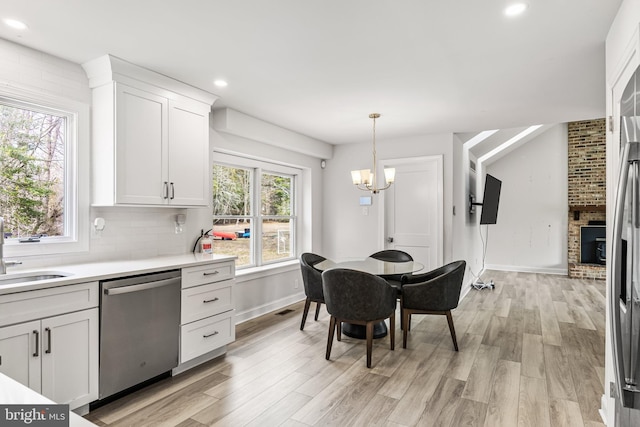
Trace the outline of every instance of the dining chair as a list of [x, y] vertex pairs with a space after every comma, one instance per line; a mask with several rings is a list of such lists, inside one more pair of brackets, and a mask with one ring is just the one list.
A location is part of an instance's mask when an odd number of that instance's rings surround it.
[[403, 251], [394, 249], [388, 249], [386, 250], [379, 251], [369, 256], [373, 258], [385, 261], [394, 262], [399, 262], [414, 261], [411, 255]]
[[466, 264], [465, 260], [459, 260], [426, 273], [402, 276], [402, 291], [400, 300], [403, 336], [403, 348], [406, 348], [408, 331], [411, 327], [411, 315], [416, 314], [433, 314], [446, 315], [455, 351], [458, 351], [458, 347], [451, 310], [455, 309], [458, 305]]
[[318, 319], [320, 308], [324, 301], [321, 272], [313, 267], [316, 264], [327, 259], [319, 255], [312, 253], [303, 253], [300, 257], [300, 262], [304, 288], [306, 296], [305, 304], [301, 321], [300, 330], [303, 330], [310, 306], [311, 302], [316, 302], [315, 319], [316, 322]]
[[371, 367], [374, 324], [389, 319], [390, 350], [394, 350], [395, 344], [395, 322], [396, 290], [383, 279], [369, 273], [348, 269], [337, 268], [324, 271], [322, 275], [322, 281], [326, 307], [330, 315], [330, 320], [326, 353], [326, 359], [329, 360], [335, 331], [337, 334], [337, 340], [341, 341], [341, 323], [345, 322], [358, 325], [364, 325], [366, 330], [366, 360], [367, 368]]
[[[388, 250], [383, 250], [370, 255], [370, 258], [374, 258], [380, 260], [390, 262], [401, 262], [414, 261], [411, 255], [403, 251], [394, 249], [386, 249]], [[401, 292], [401, 279], [402, 275], [398, 274], [390, 274], [388, 275], [382, 275], [378, 276], [381, 277], [388, 281], [390, 285], [394, 286], [396, 289], [399, 296]]]

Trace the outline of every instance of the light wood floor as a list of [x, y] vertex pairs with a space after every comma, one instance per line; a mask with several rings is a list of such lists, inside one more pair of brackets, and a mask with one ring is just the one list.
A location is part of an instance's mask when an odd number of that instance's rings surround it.
[[472, 290], [453, 313], [460, 351], [454, 352], [445, 316], [414, 316], [407, 349], [402, 349], [401, 334], [397, 332], [396, 351], [390, 351], [388, 337], [375, 341], [372, 370], [365, 367], [365, 342], [346, 337], [334, 343], [330, 362], [324, 359], [329, 316], [324, 308], [317, 323], [310, 314], [304, 331], [299, 331], [302, 303], [291, 305], [292, 312], [283, 315], [269, 314], [237, 326], [237, 342], [229, 346], [225, 356], [180, 375], [162, 381], [92, 412], [86, 417], [98, 425], [119, 426], [198, 426], [209, 425], [232, 426], [415, 426], [604, 426], [598, 412], [604, 382], [605, 290], [603, 281], [575, 280], [557, 276], [521, 273], [489, 272], [484, 276], [495, 280], [496, 290]]

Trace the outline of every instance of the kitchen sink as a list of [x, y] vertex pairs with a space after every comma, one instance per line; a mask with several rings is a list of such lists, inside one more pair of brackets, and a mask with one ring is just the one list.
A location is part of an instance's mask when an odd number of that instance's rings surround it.
[[23, 283], [35, 282], [65, 277], [69, 276], [72, 274], [61, 272], [56, 272], [44, 271], [42, 272], [21, 273], [2, 276], [0, 276], [0, 287], [8, 285]]

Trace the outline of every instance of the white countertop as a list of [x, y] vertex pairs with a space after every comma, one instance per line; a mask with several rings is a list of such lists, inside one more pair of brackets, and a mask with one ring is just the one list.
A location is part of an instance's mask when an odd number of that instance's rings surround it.
[[[0, 404], [48, 404], [53, 404], [54, 402], [1, 373], [0, 374]], [[69, 420], [70, 427], [96, 427], [95, 424], [70, 411]]]
[[9, 284], [0, 284], [0, 294], [14, 293], [87, 282], [121, 277], [133, 274], [143, 274], [192, 266], [203, 265], [218, 261], [233, 260], [237, 257], [215, 254], [190, 253], [181, 255], [133, 260], [115, 261], [55, 266], [50, 268], [41, 268], [30, 270], [20, 270], [19, 272], [0, 275], [0, 282], [5, 278], [25, 276], [35, 273], [44, 274], [52, 274], [57, 273], [67, 275], [63, 277], [32, 282]]

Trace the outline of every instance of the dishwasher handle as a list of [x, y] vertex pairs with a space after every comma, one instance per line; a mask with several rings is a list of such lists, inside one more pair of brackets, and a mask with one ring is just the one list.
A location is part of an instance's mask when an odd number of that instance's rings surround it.
[[108, 296], [142, 291], [157, 288], [176, 284], [180, 284], [180, 278], [171, 278], [139, 284], [133, 285], [128, 285], [114, 288], [104, 289], [104, 293]]

